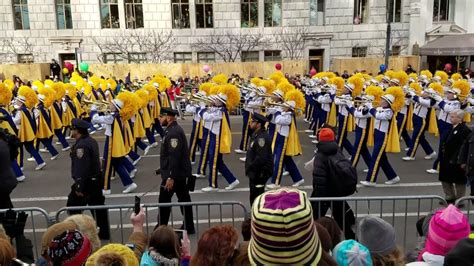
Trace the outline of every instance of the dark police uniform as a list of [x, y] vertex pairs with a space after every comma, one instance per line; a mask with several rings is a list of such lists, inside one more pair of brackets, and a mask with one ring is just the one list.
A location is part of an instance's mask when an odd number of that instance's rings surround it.
[[[162, 142], [160, 154], [160, 171], [162, 179], [159, 197], [159, 203], [170, 203], [175, 192], [179, 202], [191, 202], [189, 191], [194, 189], [194, 184], [190, 184], [189, 179], [192, 178], [192, 169], [189, 156], [189, 151], [185, 134], [182, 128], [178, 125], [176, 121], [172, 121], [164, 131], [164, 136]], [[194, 233], [193, 214], [191, 205], [180, 209], [185, 219], [183, 228], [190, 233]], [[169, 207], [160, 207], [159, 220], [160, 225], [168, 225], [171, 208]], [[160, 114], [176, 116], [178, 112], [170, 108], [162, 108]], [[165, 185], [168, 179], [173, 179], [174, 183], [173, 188], [169, 191], [165, 189]]]
[[[99, 205], [104, 205], [105, 199], [102, 192], [103, 177], [100, 168], [99, 149], [97, 141], [90, 136], [86, 135], [77, 140], [71, 150], [70, 156], [71, 158], [71, 175], [75, 182], [71, 187], [71, 191], [68, 197], [67, 206], [70, 207], [74, 206]], [[107, 211], [103, 210], [91, 211], [100, 229], [99, 234], [100, 239], [110, 239], [109, 225]], [[78, 119], [72, 119], [72, 127], [86, 130], [91, 126], [88, 122]], [[82, 213], [81, 211], [69, 211], [70, 215]], [[83, 196], [76, 195], [76, 192], [81, 192]]]
[[250, 194], [250, 203], [252, 204], [256, 197], [264, 193], [266, 183], [273, 173], [273, 156], [271, 146], [271, 140], [267, 132], [264, 127], [265, 123], [268, 121], [266, 117], [256, 113], [254, 113], [251, 120], [259, 122], [262, 126], [262, 128], [251, 135], [250, 146], [246, 153], [245, 170], [245, 175], [249, 178]]

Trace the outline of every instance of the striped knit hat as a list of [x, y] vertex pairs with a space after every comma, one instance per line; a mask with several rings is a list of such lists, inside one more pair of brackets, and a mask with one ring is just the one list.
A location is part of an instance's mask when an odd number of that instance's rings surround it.
[[429, 225], [429, 229], [426, 242], [425, 249], [424, 251], [437, 255], [445, 256], [457, 243], [461, 239], [469, 237], [470, 231], [470, 225], [467, 216], [463, 214], [460, 210], [453, 205], [450, 204], [447, 208], [437, 211], [432, 218]]
[[317, 265], [321, 257], [322, 250], [314, 223], [311, 205], [305, 192], [295, 189], [283, 188], [278, 190], [266, 192], [258, 197], [252, 207], [252, 222], [251, 229], [252, 237], [249, 244], [249, 259], [252, 265], [286, 264], [293, 265]]

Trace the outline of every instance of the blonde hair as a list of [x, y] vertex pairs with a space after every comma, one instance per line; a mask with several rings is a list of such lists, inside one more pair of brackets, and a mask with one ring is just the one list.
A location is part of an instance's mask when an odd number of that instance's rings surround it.
[[399, 247], [396, 247], [390, 254], [386, 255], [382, 255], [372, 254], [372, 258], [373, 266], [392, 266], [405, 265], [405, 257], [402, 251]]
[[73, 215], [68, 217], [63, 221], [66, 222], [71, 222], [75, 224], [78, 228], [77, 229], [82, 233], [87, 236], [91, 243], [93, 252], [97, 250], [101, 247], [101, 243], [98, 234], [96, 222], [92, 216], [81, 214], [76, 214], [78, 215]]

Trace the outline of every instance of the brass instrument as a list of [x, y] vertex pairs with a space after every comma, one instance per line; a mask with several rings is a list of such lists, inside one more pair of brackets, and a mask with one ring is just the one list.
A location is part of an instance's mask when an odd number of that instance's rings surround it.
[[100, 112], [108, 112], [110, 111], [108, 102], [102, 100], [98, 101], [93, 101], [86, 99], [81, 99], [81, 104], [85, 106], [84, 110], [85, 109], [89, 114], [91, 106], [94, 105], [98, 106], [97, 111]]
[[297, 107], [293, 108], [291, 108], [283, 103], [270, 102], [266, 103], [271, 106], [275, 106], [284, 108], [288, 108], [296, 110], [300, 110], [299, 111], [303, 109]]

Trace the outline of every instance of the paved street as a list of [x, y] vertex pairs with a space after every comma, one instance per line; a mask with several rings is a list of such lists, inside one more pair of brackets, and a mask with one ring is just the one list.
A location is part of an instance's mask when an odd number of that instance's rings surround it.
[[[18, 185], [12, 195], [15, 207], [40, 207], [51, 213], [65, 206], [71, 183], [69, 152], [63, 152], [57, 161], [49, 161], [49, 154], [42, 153], [48, 164], [42, 171], [34, 171], [35, 163], [25, 161], [25, 173], [27, 177], [26, 181]], [[412, 162], [402, 162], [403, 153], [389, 155], [390, 161], [403, 181], [399, 184], [393, 186], [381, 185], [375, 188], [360, 187], [354, 196], [395, 196], [442, 195], [442, 190], [436, 175], [427, 174], [425, 170], [431, 167], [432, 161], [425, 160], [423, 151], [418, 151], [417, 160]], [[391, 201], [384, 201], [382, 210], [378, 202], [372, 204], [351, 202], [351, 205], [357, 213], [358, 217], [372, 213], [381, 214], [397, 226], [402, 226], [406, 224], [409, 229], [408, 238], [404, 241], [403, 233], [399, 234], [399, 243], [407, 242], [409, 247], [413, 245], [415, 228], [414, 223], [420, 214], [438, 206], [438, 200], [424, 200], [422, 201], [399, 202], [395, 204]], [[138, 166], [139, 171], [134, 181], [138, 184], [138, 188], [133, 194], [121, 194], [123, 188], [119, 179], [112, 181], [112, 195], [107, 196], [106, 203], [110, 205], [121, 204], [134, 204], [134, 195], [140, 196], [143, 203], [157, 203], [159, 187], [161, 178], [154, 174], [154, 170], [159, 167], [159, 146], [141, 160]], [[240, 155], [234, 153], [223, 157], [225, 162], [241, 183], [235, 190], [231, 191], [222, 190], [228, 185], [223, 177], [219, 177], [219, 184], [221, 191], [217, 193], [201, 193], [200, 188], [207, 186], [207, 179], [198, 179], [195, 192], [191, 196], [194, 201], [238, 201], [243, 203], [248, 211], [249, 203], [248, 181], [244, 175], [244, 164], [238, 160]], [[314, 146], [304, 131], [307, 127], [306, 123], [301, 120], [298, 125], [304, 155], [294, 158], [305, 180], [304, 189], [310, 193], [312, 181], [311, 173], [302, 168], [305, 161], [310, 160], [313, 154]], [[198, 211], [200, 232], [208, 227], [209, 223], [219, 222], [221, 209], [217, 207], [210, 208], [210, 217], [208, 217], [208, 208], [201, 207]], [[119, 226], [121, 218], [126, 227], [130, 227], [129, 220], [130, 212], [126, 210], [121, 212], [115, 210], [110, 212], [111, 226], [115, 240], [120, 241]], [[236, 116], [231, 118], [233, 135], [233, 149], [237, 148], [240, 141], [241, 118]], [[222, 209], [222, 218], [224, 222], [232, 222], [232, 209], [225, 205]], [[148, 213], [148, 221], [151, 229], [156, 223], [156, 209], [150, 209]], [[235, 207], [233, 212], [237, 227], [243, 216], [242, 208]], [[358, 169], [360, 181], [366, 177], [363, 171], [366, 167], [361, 158]], [[186, 132], [190, 132], [191, 118], [187, 117], [185, 121], [178, 121], [184, 128]], [[173, 220], [178, 223], [181, 219], [179, 209], [175, 207]], [[438, 138], [427, 135], [433, 147], [437, 149]], [[93, 136], [99, 141], [99, 145], [103, 146], [104, 138], [101, 133]], [[292, 185], [291, 178], [287, 176], [283, 178], [283, 185]], [[379, 176], [378, 184], [383, 184], [386, 180], [382, 172]], [[44, 226], [39, 226], [40, 231], [44, 230]], [[407, 218], [404, 214], [409, 209]], [[402, 150], [406, 147], [402, 144]]]

